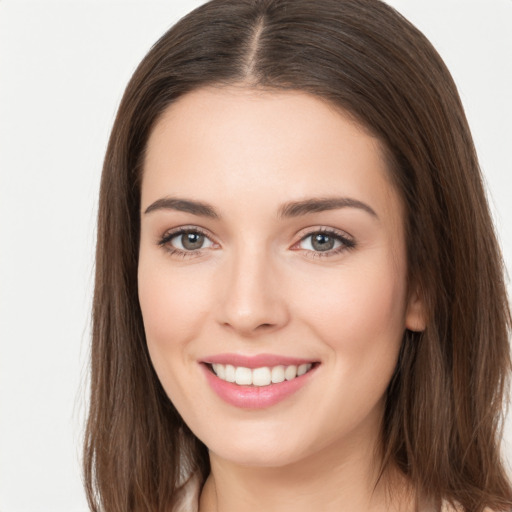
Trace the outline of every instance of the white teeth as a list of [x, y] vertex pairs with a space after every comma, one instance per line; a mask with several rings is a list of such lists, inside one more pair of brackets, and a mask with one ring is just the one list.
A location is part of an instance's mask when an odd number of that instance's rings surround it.
[[271, 379], [272, 383], [279, 383], [284, 381], [285, 379], [285, 367], [281, 365], [282, 366], [277, 366], [272, 368], [271, 375]]
[[252, 384], [256, 386], [266, 386], [271, 384], [271, 372], [270, 368], [266, 367], [257, 368], [252, 371]]
[[[225, 368], [225, 380], [228, 382], [235, 382], [235, 367], [231, 365], [226, 365]], [[223, 378], [219, 375], [218, 374], [219, 378]], [[219, 365], [222, 366], [224, 365]]]
[[304, 374], [308, 371], [308, 364], [303, 364], [299, 366], [298, 365], [297, 372], [297, 376], [300, 376]]
[[285, 370], [285, 379], [289, 381], [290, 380], [294, 379], [297, 375], [297, 366], [293, 365], [289, 366], [287, 366]]
[[222, 380], [240, 385], [268, 386], [273, 383], [280, 383], [286, 380], [288, 381], [303, 375], [309, 371], [312, 367], [312, 363], [302, 364], [300, 366], [292, 365], [287, 366], [281, 365], [273, 367], [263, 367], [252, 369], [244, 367], [235, 367], [231, 365], [224, 365], [219, 363], [215, 363], [211, 365], [216, 375]]
[[252, 373], [251, 369], [243, 367], [237, 367], [235, 373], [235, 380], [236, 384], [241, 385], [251, 385], [252, 383]]
[[213, 364], [212, 367], [215, 372], [221, 379], [226, 380], [226, 370], [224, 365], [218, 364]]

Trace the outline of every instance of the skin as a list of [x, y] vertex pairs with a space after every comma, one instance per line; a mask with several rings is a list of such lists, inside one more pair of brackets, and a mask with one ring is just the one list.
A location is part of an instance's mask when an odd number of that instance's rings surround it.
[[[412, 504], [405, 496], [388, 503], [386, 489], [392, 474], [386, 473], [375, 488], [379, 459], [379, 439], [384, 393], [394, 371], [404, 329], [423, 330], [425, 321], [422, 304], [407, 288], [403, 211], [400, 199], [392, 184], [379, 141], [345, 115], [318, 98], [299, 92], [272, 92], [234, 86], [194, 90], [170, 106], [156, 124], [149, 139], [142, 179], [139, 296], [151, 360], [166, 392], [192, 431], [209, 447], [212, 472], [202, 491], [200, 511], [217, 511], [407, 510]], [[265, 409], [240, 409], [221, 400], [208, 385], [199, 362], [209, 355], [223, 353], [251, 355], [266, 353], [310, 359], [321, 363], [306, 385], [286, 400]], [[374, 211], [348, 206], [290, 217], [278, 216], [283, 203], [335, 196], [361, 201]], [[199, 227], [207, 236], [202, 249], [172, 255], [182, 239], [178, 236], [163, 245], [159, 243], [172, 229]], [[205, 202], [215, 209], [217, 218], [166, 208], [147, 209], [160, 199], [172, 197]], [[341, 251], [327, 253], [313, 249], [310, 235], [326, 228], [354, 242], [353, 248], [338, 242]], [[393, 492], [402, 490], [403, 482], [395, 478]]]

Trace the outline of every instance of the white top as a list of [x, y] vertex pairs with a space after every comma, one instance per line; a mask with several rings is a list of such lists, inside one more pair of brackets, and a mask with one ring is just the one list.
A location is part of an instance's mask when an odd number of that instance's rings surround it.
[[181, 490], [179, 496], [177, 503], [171, 512], [198, 512], [199, 508], [199, 500], [201, 485], [199, 477], [196, 473], [190, 479]]
[[[198, 475], [193, 475], [182, 489], [177, 503], [172, 512], [198, 512], [199, 508], [199, 500], [201, 485], [201, 483]], [[447, 502], [443, 502], [442, 507], [440, 512], [463, 512], [463, 509], [458, 507], [454, 508], [450, 506]], [[492, 512], [490, 509], [486, 508], [484, 512]]]

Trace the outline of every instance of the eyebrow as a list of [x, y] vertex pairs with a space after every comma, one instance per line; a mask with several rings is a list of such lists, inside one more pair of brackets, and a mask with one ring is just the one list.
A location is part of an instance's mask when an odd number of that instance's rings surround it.
[[358, 200], [346, 197], [327, 197], [325, 198], [313, 198], [285, 203], [279, 210], [278, 216], [287, 218], [336, 209], [347, 208], [355, 208], [363, 210], [378, 219], [377, 213], [367, 204]]
[[[324, 198], [312, 198], [296, 201], [287, 202], [280, 207], [278, 213], [278, 218], [291, 218], [318, 212], [344, 208], [355, 208], [363, 210], [378, 219], [378, 214], [367, 204], [356, 199], [344, 197], [328, 197]], [[147, 207], [144, 213], [146, 214], [158, 210], [172, 210], [185, 212], [213, 219], [220, 219], [220, 215], [216, 212], [214, 207], [205, 202], [181, 198], [166, 197], [157, 200]]]
[[144, 213], [147, 214], [154, 211], [162, 209], [166, 210], [167, 209], [185, 212], [214, 219], [219, 219], [220, 217], [212, 206], [207, 203], [199, 201], [177, 198], [168, 197], [159, 199], [146, 208]]

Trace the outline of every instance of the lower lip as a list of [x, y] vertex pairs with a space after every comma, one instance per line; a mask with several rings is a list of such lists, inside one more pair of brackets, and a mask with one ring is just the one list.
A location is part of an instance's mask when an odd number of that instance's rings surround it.
[[239, 408], [250, 409], [263, 409], [274, 405], [286, 399], [301, 389], [310, 379], [317, 369], [316, 365], [304, 375], [295, 378], [291, 380], [265, 386], [245, 386], [227, 382], [217, 377], [209, 368], [206, 364], [201, 364], [207, 380], [210, 386], [220, 398], [229, 404]]

